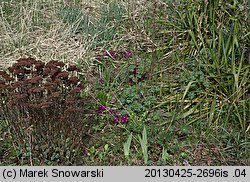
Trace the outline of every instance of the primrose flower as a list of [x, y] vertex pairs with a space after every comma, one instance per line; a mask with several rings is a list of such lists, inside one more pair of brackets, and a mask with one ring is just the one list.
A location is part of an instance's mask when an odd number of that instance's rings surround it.
[[100, 114], [104, 114], [106, 110], [106, 106], [104, 105], [98, 105], [97, 108], [98, 108], [97, 113]]
[[106, 106], [104, 105], [98, 105], [98, 107], [97, 105], [98, 109], [106, 109]]
[[111, 51], [109, 52], [111, 56], [111, 58], [115, 60], [116, 59], [116, 55], [115, 52]]
[[128, 121], [127, 115], [126, 114], [122, 116], [121, 120], [121, 124], [127, 123]]
[[133, 56], [132, 52], [130, 51], [132, 50], [127, 50], [127, 52], [130, 58], [134, 57]]
[[114, 122], [117, 123], [119, 123], [119, 118], [115, 118]]
[[103, 79], [99, 79], [99, 81], [101, 84], [105, 83], [105, 80]]
[[132, 86], [133, 84], [133, 80], [130, 76], [129, 81], [129, 85]]
[[121, 117], [120, 117], [118, 113], [111, 108], [109, 108], [105, 105], [98, 105], [97, 108], [98, 108], [97, 113], [100, 114], [107, 114], [112, 115], [113, 113], [114, 119], [114, 123], [119, 124], [119, 123], [122, 124], [129, 122], [128, 121], [127, 115], [126, 114]]
[[102, 51], [102, 52], [104, 56], [108, 56], [110, 55], [106, 52], [108, 51]]
[[114, 53], [114, 58], [117, 59], [119, 58], [119, 54], [118, 53]]
[[137, 69], [135, 68], [134, 68], [133, 73], [136, 78]]
[[127, 58], [127, 53], [125, 51], [121, 52], [121, 53], [123, 57], [123, 58]]

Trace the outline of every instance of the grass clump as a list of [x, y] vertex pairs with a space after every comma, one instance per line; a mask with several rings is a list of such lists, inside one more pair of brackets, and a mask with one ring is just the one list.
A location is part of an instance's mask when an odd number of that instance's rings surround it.
[[[113, 40], [117, 33], [117, 29], [119, 24], [123, 21], [122, 19], [124, 12], [124, 8], [122, 4], [117, 1], [113, 1], [109, 3], [101, 5], [99, 14], [90, 11], [86, 9], [84, 11], [81, 7], [73, 6], [65, 7], [60, 10], [59, 16], [63, 21], [64, 23], [68, 24], [70, 28], [74, 34], [78, 34], [89, 37], [93, 41], [95, 42], [94, 46], [101, 46], [106, 43], [108, 43]], [[90, 9], [93, 11], [95, 9], [94, 7]]]
[[[160, 59], [169, 59], [178, 62], [182, 65], [180, 74], [176, 75], [174, 79], [179, 79], [178, 84], [180, 84], [182, 94], [176, 97], [182, 102], [183, 108], [178, 118], [194, 117], [190, 124], [200, 119], [208, 119], [211, 125], [219, 122], [224, 125], [231, 123], [245, 131], [247, 127], [248, 115], [248, 109], [243, 108], [242, 103], [247, 102], [249, 95], [248, 89], [249, 81], [249, 67], [248, 62], [249, 57], [247, 51], [249, 39], [249, 24], [244, 17], [244, 12], [240, 3], [225, 2], [219, 1], [197, 1], [189, 2], [189, 1], [174, 3], [168, 7], [172, 13], [166, 18], [160, 16], [155, 18], [155, 33], [153, 41], [159, 45], [153, 52], [160, 55]], [[165, 78], [173, 77], [170, 74], [166, 74]], [[162, 62], [158, 62], [159, 65], [166, 64]], [[162, 72], [162, 78], [166, 71]]]

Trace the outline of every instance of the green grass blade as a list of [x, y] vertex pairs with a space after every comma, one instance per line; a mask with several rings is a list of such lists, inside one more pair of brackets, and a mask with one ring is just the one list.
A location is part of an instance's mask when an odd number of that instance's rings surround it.
[[124, 150], [124, 154], [125, 156], [129, 156], [129, 153], [132, 139], [132, 134], [131, 132], [126, 142], [124, 143], [123, 144]]

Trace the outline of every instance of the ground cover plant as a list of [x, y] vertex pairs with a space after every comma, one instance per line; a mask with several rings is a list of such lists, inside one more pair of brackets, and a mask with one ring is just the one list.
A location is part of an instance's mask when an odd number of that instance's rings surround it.
[[249, 4], [246, 0], [240, 1], [197, 1], [142, 0], [138, 1], [100, 0], [49, 1], [32, 1], [20, 0], [15, 2], [4, 0], [0, 6], [0, 91], [1, 95], [0, 102], [0, 165], [7, 165], [250, 165], [250, 105], [249, 88], [250, 41]]

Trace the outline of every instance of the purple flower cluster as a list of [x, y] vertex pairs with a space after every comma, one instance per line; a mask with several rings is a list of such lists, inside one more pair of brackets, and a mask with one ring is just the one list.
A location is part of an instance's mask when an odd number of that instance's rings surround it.
[[127, 59], [133, 58], [133, 54], [132, 54], [131, 50], [121, 51], [110, 51], [104, 50], [100, 52], [97, 55], [96, 59], [101, 62], [104, 61], [108, 62], [109, 58], [113, 59], [114, 60], [120, 60], [124, 58]]
[[97, 113], [100, 114], [104, 114], [102, 115], [108, 114], [112, 115], [112, 113], [114, 117], [114, 121], [116, 124], [120, 124], [118, 123], [122, 124], [127, 123], [129, 121], [127, 116], [126, 114], [121, 116], [121, 117], [118, 115], [116, 111], [115, 111], [111, 108], [109, 108], [104, 105], [98, 105], [97, 108], [98, 108]]
[[136, 83], [138, 83], [139, 79], [138, 81], [137, 74], [137, 69], [139, 65], [137, 63], [136, 66], [131, 73], [129, 79], [129, 85], [132, 86], [133, 84], [133, 77], [136, 79]]

